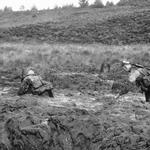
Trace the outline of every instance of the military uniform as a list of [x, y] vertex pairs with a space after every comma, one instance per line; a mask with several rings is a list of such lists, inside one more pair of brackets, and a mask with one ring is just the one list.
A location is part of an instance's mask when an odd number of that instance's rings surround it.
[[136, 85], [141, 89], [141, 92], [145, 94], [145, 96], [146, 102], [150, 102], [150, 70], [147, 69], [143, 67], [144, 68], [140, 68], [134, 69], [134, 73], [132, 73], [132, 65], [128, 62], [123, 62], [125, 70], [129, 72], [129, 80], [130, 82], [135, 81]]
[[30, 94], [30, 93], [34, 95], [41, 95], [46, 92], [47, 92], [50, 97], [53, 97], [53, 95], [52, 91], [53, 87], [51, 83], [43, 80], [42, 79], [40, 76], [37, 75], [36, 76], [34, 72], [30, 70], [23, 80], [21, 84], [21, 86], [18, 92], [18, 95], [28, 94], [26, 93]]
[[141, 76], [137, 77], [136, 82], [136, 84], [139, 88], [140, 86], [141, 91], [145, 94], [146, 102], [150, 102], [150, 74], [148, 70], [143, 68], [138, 69], [139, 73], [140, 71], [140, 75]]

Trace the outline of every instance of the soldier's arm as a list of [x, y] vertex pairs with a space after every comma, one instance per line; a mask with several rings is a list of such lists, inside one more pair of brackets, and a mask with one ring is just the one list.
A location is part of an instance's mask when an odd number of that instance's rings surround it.
[[42, 83], [45, 87], [45, 84], [48, 88], [49, 86], [49, 89], [53, 89], [53, 87], [52, 83], [44, 80], [41, 80]]
[[44, 80], [41, 80], [42, 84], [44, 85], [48, 84], [48, 82]]
[[136, 79], [136, 85], [141, 88], [141, 91], [144, 92], [148, 90], [149, 89], [145, 86], [143, 78], [140, 77]]
[[21, 85], [18, 91], [18, 95], [22, 95], [27, 93], [30, 85], [31, 83], [31, 81], [29, 79], [25, 79], [21, 84]]
[[39, 79], [43, 85], [49, 84], [48, 83], [48, 82], [42, 79], [43, 78], [39, 76]]

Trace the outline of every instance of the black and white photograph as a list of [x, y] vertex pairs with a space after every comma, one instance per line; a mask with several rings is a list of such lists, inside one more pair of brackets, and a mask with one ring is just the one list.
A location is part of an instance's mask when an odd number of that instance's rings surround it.
[[0, 0], [0, 150], [150, 150], [150, 0], [50, 0]]

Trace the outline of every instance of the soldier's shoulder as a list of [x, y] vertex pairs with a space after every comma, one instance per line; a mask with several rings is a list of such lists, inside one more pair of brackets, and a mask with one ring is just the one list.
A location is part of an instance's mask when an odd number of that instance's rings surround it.
[[141, 74], [146, 75], [150, 74], [150, 70], [149, 70], [145, 68], [139, 68], [138, 70]]
[[26, 76], [24, 79], [24, 81], [27, 81], [32, 80], [32, 77], [30, 76]]

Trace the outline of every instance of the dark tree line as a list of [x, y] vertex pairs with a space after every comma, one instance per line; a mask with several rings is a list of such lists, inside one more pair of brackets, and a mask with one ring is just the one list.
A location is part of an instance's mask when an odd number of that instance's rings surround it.
[[82, 8], [87, 7], [100, 8], [109, 7], [114, 6], [114, 3], [112, 2], [107, 1], [106, 5], [103, 4], [101, 0], [95, 0], [93, 4], [89, 5], [89, 4], [88, 0], [79, 0], [79, 6]]
[[[134, 7], [139, 6], [150, 6], [150, 0], [121, 0], [115, 5], [118, 6], [136, 6]], [[90, 6], [94, 8], [98, 8], [109, 7], [114, 6], [114, 3], [112, 2], [107, 1], [106, 5], [104, 7], [104, 5], [101, 0], [95, 0], [95, 2], [93, 4], [89, 5], [88, 0], [79, 0], [79, 5], [81, 8], [86, 7], [90, 7]]]

